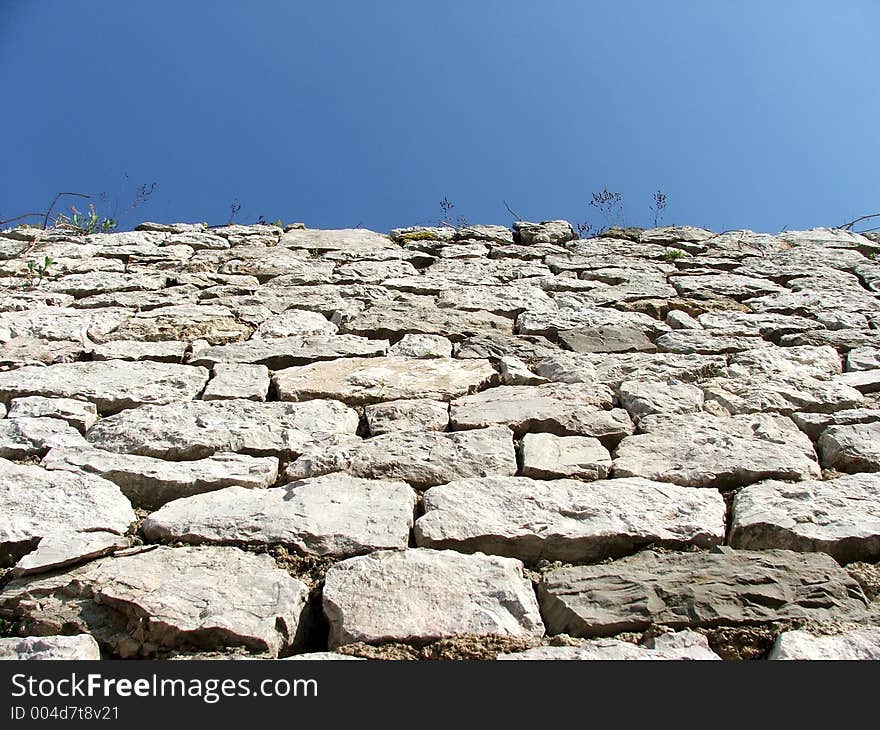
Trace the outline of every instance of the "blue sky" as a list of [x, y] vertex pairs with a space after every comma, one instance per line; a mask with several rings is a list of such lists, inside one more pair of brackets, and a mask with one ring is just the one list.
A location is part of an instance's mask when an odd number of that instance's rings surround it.
[[880, 209], [880, 53], [880, 4], [877, 0], [593, 1], [377, 0], [354, 2], [240, 1], [0, 0], [0, 85], [3, 172], [0, 176], [0, 219], [45, 207], [58, 190], [109, 194], [99, 213], [123, 215], [139, 183], [158, 182], [147, 205], [124, 216], [120, 225], [128, 229], [141, 220], [226, 222], [234, 199], [242, 205], [235, 222], [280, 218], [323, 228], [363, 226], [377, 230], [436, 221], [444, 195], [471, 222], [511, 223], [504, 199], [525, 219], [603, 220], [586, 204], [594, 190], [620, 191], [628, 225], [649, 224], [651, 192], [661, 188], [670, 200], [664, 222], [765, 231], [833, 225]]

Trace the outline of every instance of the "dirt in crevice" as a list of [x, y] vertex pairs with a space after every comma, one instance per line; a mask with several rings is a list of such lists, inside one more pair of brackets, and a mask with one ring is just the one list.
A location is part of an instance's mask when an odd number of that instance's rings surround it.
[[735, 497], [742, 489], [735, 489], [725, 492], [721, 492], [726, 508], [724, 521], [725, 525], [723, 545], [729, 545], [729, 543], [734, 515], [733, 506]]
[[880, 595], [880, 563], [854, 562], [843, 567], [855, 581], [859, 584], [869, 601], [876, 601]]
[[249, 552], [270, 554], [276, 562], [277, 566], [295, 578], [300, 580], [311, 588], [322, 585], [327, 571], [339, 560], [333, 557], [309, 555], [301, 555], [289, 551], [285, 546], [268, 546], [262, 545], [241, 547]]
[[536, 638], [510, 637], [495, 635], [462, 635], [454, 637], [439, 639], [419, 645], [397, 642], [389, 642], [377, 645], [362, 643], [353, 643], [339, 647], [336, 651], [343, 654], [371, 659], [394, 660], [494, 660], [499, 654], [520, 652], [540, 645], [540, 640]]

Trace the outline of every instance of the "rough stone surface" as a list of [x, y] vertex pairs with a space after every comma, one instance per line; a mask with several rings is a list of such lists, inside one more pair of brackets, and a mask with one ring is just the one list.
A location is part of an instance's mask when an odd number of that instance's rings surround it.
[[812, 439], [816, 441], [820, 438], [822, 433], [830, 425], [850, 425], [880, 421], [880, 409], [874, 408], [860, 408], [843, 410], [828, 414], [822, 413], [796, 412], [791, 415], [792, 420]]
[[307, 586], [276, 567], [270, 556], [249, 554], [233, 547], [173, 547], [154, 546], [86, 564], [67, 573], [56, 573], [40, 579], [12, 581], [0, 596], [0, 609], [37, 633], [51, 633], [64, 626], [88, 627], [104, 649], [119, 657], [152, 656], [168, 648], [214, 649], [237, 646], [275, 656], [293, 643], [307, 594]]
[[780, 635], [768, 656], [769, 660], [880, 660], [880, 628], [874, 627], [848, 631], [835, 635], [817, 636], [803, 630], [786, 631]]
[[829, 556], [818, 553], [798, 553], [782, 550], [748, 551], [725, 548], [716, 552], [668, 553], [645, 551], [609, 564], [561, 568], [548, 573], [537, 589], [548, 633], [567, 633], [574, 636], [608, 636], [624, 631], [642, 631], [652, 624], [661, 624], [674, 629], [745, 625], [788, 619], [827, 620], [864, 617], [867, 609], [866, 599], [857, 583]]
[[53, 471], [59, 470], [85, 474], [95, 474], [116, 484], [134, 506], [149, 509], [155, 509], [172, 500], [234, 486], [258, 489], [271, 486], [277, 478], [279, 465], [276, 457], [254, 457], [241, 454], [217, 452], [208, 457], [189, 461], [168, 461], [154, 457], [114, 453], [89, 446], [81, 447], [57, 447], [50, 450], [39, 464], [44, 468]]
[[165, 404], [194, 399], [207, 384], [208, 372], [203, 368], [184, 365], [150, 362], [104, 361], [54, 364], [47, 367], [27, 366], [0, 373], [0, 400], [7, 402], [14, 398], [34, 395], [49, 397], [82, 399], [94, 403], [101, 414], [111, 414], [145, 404]]
[[[664, 605], [688, 617], [722, 658], [765, 658], [781, 630], [800, 628], [824, 635], [877, 624], [878, 522], [874, 478], [880, 471], [880, 235], [827, 228], [776, 233], [714, 232], [688, 226], [612, 228], [582, 240], [567, 221], [550, 220], [499, 225], [418, 226], [381, 232], [268, 225], [147, 223], [130, 232], [82, 235], [70, 227], [0, 230], [0, 456], [18, 472], [2, 481], [15, 511], [0, 509], [0, 520], [32, 530], [0, 555], [0, 631], [25, 636], [87, 633], [97, 638], [103, 656], [234, 659], [325, 653], [328, 648], [324, 580], [343, 560], [369, 565], [366, 593], [353, 583], [335, 628], [357, 626], [339, 654], [382, 659], [484, 658], [543, 646], [548, 655], [650, 657], [706, 654], [706, 641], [661, 625]], [[565, 563], [622, 577], [651, 544], [658, 557], [636, 580], [589, 603], [607, 643], [542, 638], [530, 587], [494, 559], [526, 560], [534, 584]], [[858, 621], [835, 589], [846, 576], [803, 569], [815, 560], [841, 561], [872, 602], [872, 614]], [[720, 544], [757, 557], [721, 576], [696, 564]], [[66, 479], [103, 485], [127, 516], [111, 524], [92, 487], [62, 489], [49, 486]], [[613, 613], [629, 601], [654, 624], [643, 636]], [[53, 259], [51, 273], [38, 283], [28, 278], [28, 260]], [[21, 578], [38, 579], [43, 595], [20, 603]], [[786, 619], [792, 605], [810, 614]]]
[[245, 399], [259, 401], [265, 401], [270, 386], [269, 371], [265, 365], [229, 364], [217, 363], [213, 369], [213, 376], [202, 394], [202, 400], [224, 400]]
[[306, 400], [314, 398], [334, 398], [350, 404], [363, 404], [392, 400], [424, 398], [438, 400], [449, 400], [489, 384], [496, 377], [496, 372], [488, 362], [477, 360], [460, 360], [448, 358], [419, 359], [390, 356], [381, 359], [367, 358], [342, 358], [332, 361], [285, 369], [274, 373], [273, 382], [282, 400]]
[[162, 541], [181, 541], [189, 543], [280, 544], [293, 547], [300, 553], [321, 555], [350, 556], [382, 549], [402, 549], [407, 547], [417, 494], [403, 482], [360, 479], [341, 474], [332, 474], [271, 489], [251, 490], [235, 486], [173, 501], [150, 515], [141, 526], [147, 538]]
[[558, 338], [561, 345], [568, 349], [578, 353], [606, 353], [639, 351], [652, 352], [656, 351], [657, 347], [646, 335], [642, 329], [623, 326], [599, 326], [595, 327], [582, 327], [563, 331], [559, 333]]
[[849, 425], [832, 425], [825, 429], [819, 439], [818, 446], [823, 466], [846, 472], [880, 472], [880, 422], [870, 422], [868, 423], [856, 423]]
[[673, 547], [697, 546], [704, 547], [720, 544], [724, 537], [725, 503], [719, 492], [712, 490], [696, 490], [639, 479], [604, 480], [588, 483], [571, 480], [538, 481], [522, 477], [487, 477], [482, 479], [465, 479], [429, 489], [424, 496], [425, 515], [418, 519], [415, 529], [416, 542], [419, 546], [504, 555], [532, 563], [540, 559], [575, 562], [593, 560], [622, 555], [649, 544]]
[[137, 313], [109, 334], [104, 336], [103, 341], [114, 339], [147, 341], [183, 340], [204, 339], [213, 344], [221, 344], [245, 339], [252, 334], [253, 328], [237, 320], [227, 308], [219, 306], [188, 305], [184, 304], [157, 308]]
[[407, 334], [388, 351], [390, 355], [405, 357], [426, 358], [443, 357], [448, 358], [452, 356], [452, 343], [444, 337], [436, 335]]
[[0, 660], [97, 660], [101, 659], [99, 646], [92, 636], [88, 634], [80, 634], [72, 636], [55, 636], [12, 638], [0, 638]]
[[328, 571], [323, 592], [323, 608], [330, 628], [329, 643], [331, 648], [355, 642], [376, 643], [386, 641], [419, 642], [465, 634], [509, 636], [513, 637], [542, 636], [544, 627], [530, 582], [524, 577], [521, 563], [513, 559], [479, 554], [465, 555], [452, 551], [440, 551], [418, 548], [399, 551], [381, 551], [339, 562]]
[[450, 406], [450, 422], [453, 429], [469, 429], [505, 424], [518, 435], [528, 432], [546, 432], [558, 435], [579, 435], [596, 437], [605, 444], [616, 443], [634, 430], [628, 414], [621, 409], [610, 409], [613, 396], [608, 387], [583, 384], [551, 384], [542, 386], [499, 386], [474, 395], [453, 400]]
[[297, 456], [311, 443], [326, 435], [355, 433], [359, 424], [358, 413], [336, 401], [315, 400], [303, 403], [256, 402], [247, 400], [199, 401], [161, 406], [145, 406], [102, 419], [87, 433], [88, 442], [109, 451], [147, 456], [175, 461], [204, 458], [221, 451], [244, 453], [255, 456], [278, 456], [289, 458]]
[[880, 369], [867, 369], [863, 370], [847, 372], [840, 375], [835, 379], [836, 382], [855, 389], [862, 393], [872, 393], [880, 391]]
[[70, 564], [126, 543], [121, 538], [137, 518], [128, 500], [116, 485], [98, 476], [47, 471], [37, 466], [22, 465], [0, 458], [0, 552], [16, 561], [23, 557], [26, 563], [15, 567], [32, 572]]
[[60, 446], [75, 447], [86, 444], [82, 435], [65, 421], [57, 418], [39, 417], [19, 417], [0, 420], [0, 458], [9, 459], [25, 459], [33, 457], [41, 457], [52, 448]]
[[347, 438], [317, 442], [288, 467], [286, 476], [291, 479], [299, 479], [342, 471], [358, 477], [374, 479], [401, 479], [416, 487], [423, 488], [463, 478], [492, 475], [514, 475], [517, 470], [512, 434], [506, 427], [492, 427], [454, 433], [426, 432], [394, 432], [364, 440]]
[[803, 552], [821, 551], [830, 554], [840, 563], [880, 559], [880, 474], [852, 474], [825, 481], [811, 480], [793, 484], [776, 481], [761, 482], [747, 487], [736, 494], [733, 504], [733, 516], [728, 543], [738, 549], [785, 549]]
[[846, 360], [846, 367], [847, 371], [859, 371], [872, 370], [880, 368], [880, 348], [874, 347], [864, 347], [852, 349], [848, 352]]
[[568, 436], [557, 436], [545, 433], [528, 433], [523, 437], [521, 448], [522, 472], [523, 476], [541, 479], [551, 479], [566, 477], [588, 480], [603, 479], [609, 474], [612, 465], [610, 453], [597, 439], [590, 437]]
[[642, 419], [639, 427], [646, 432], [625, 438], [614, 453], [613, 474], [617, 477], [639, 476], [694, 487], [734, 488], [769, 478], [799, 480], [819, 477], [819, 468], [811, 442], [789, 418], [767, 414], [748, 416], [716, 417], [708, 414], [649, 416]]
[[375, 436], [398, 431], [445, 431], [449, 423], [448, 404], [440, 401], [422, 399], [420, 400], [396, 400], [365, 406], [364, 412], [371, 436]]
[[567, 660], [586, 661], [609, 660], [617, 661], [624, 660], [720, 660], [719, 656], [710, 649], [706, 638], [697, 632], [683, 631], [672, 634], [664, 634], [654, 639], [654, 646], [642, 646], [615, 639], [600, 639], [585, 641], [573, 646], [556, 646], [538, 647], [521, 652], [499, 655], [497, 660]]
[[620, 384], [619, 397], [621, 404], [636, 422], [645, 415], [661, 414], [681, 414], [701, 411], [704, 399], [703, 391], [696, 386], [675, 381], [626, 381]]
[[98, 420], [96, 405], [85, 401], [63, 398], [46, 398], [38, 395], [13, 399], [10, 403], [8, 414], [9, 418], [31, 417], [36, 418], [50, 418], [61, 419], [83, 433], [89, 429]]
[[244, 342], [194, 349], [190, 365], [209, 367], [223, 363], [236, 363], [262, 365], [274, 370], [321, 361], [345, 357], [370, 357], [384, 355], [389, 347], [387, 340], [373, 340], [351, 335], [335, 336], [316, 335], [307, 337], [289, 337], [265, 339], [255, 339]]

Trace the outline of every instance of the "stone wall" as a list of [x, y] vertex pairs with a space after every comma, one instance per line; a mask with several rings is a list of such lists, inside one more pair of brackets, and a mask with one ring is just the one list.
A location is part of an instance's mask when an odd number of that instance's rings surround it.
[[[880, 657], [880, 245], [880, 237], [827, 229], [769, 234], [676, 227], [618, 231], [582, 241], [565, 221], [462, 228], [406, 228], [385, 235], [365, 230], [143, 224], [134, 232], [80, 236], [64, 230], [13, 229], [0, 234], [0, 419], [0, 656], [198, 657], [565, 658]], [[27, 267], [51, 258], [44, 277]]]

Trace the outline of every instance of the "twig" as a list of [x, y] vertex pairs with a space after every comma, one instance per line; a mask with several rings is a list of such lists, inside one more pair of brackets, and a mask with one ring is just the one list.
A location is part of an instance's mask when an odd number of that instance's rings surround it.
[[515, 221], [521, 221], [524, 219], [520, 215], [513, 210], [507, 202], [506, 200], [502, 200], [508, 212], [513, 216]]
[[0, 225], [4, 225], [8, 223], [14, 222], [25, 218], [32, 217], [39, 217], [44, 215], [43, 211], [38, 213], [29, 213], [17, 216], [16, 217], [4, 220], [0, 220]]
[[75, 196], [87, 199], [92, 197], [89, 195], [73, 192], [58, 192], [45, 214], [42, 228], [45, 230], [48, 225], [48, 219], [59, 198], [63, 196]]
[[880, 217], [880, 213], [876, 213], [874, 214], [861, 216], [850, 222], [837, 227], [839, 229], [851, 231], [854, 225], [862, 221], [875, 218]]

